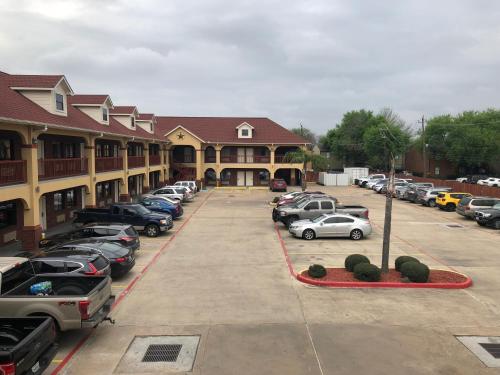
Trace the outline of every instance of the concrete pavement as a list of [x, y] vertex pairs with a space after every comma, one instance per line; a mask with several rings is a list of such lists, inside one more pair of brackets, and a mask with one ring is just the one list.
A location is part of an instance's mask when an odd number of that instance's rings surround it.
[[[197, 201], [187, 207], [187, 214], [199, 208], [161, 256], [114, 312], [115, 326], [101, 325], [64, 369], [67, 374], [111, 374], [116, 372], [118, 363], [136, 335], [201, 335], [193, 370], [194, 374], [352, 374], [368, 372], [372, 374], [497, 374], [499, 369], [488, 369], [454, 338], [455, 334], [500, 335], [498, 307], [500, 276], [495, 272], [499, 233], [479, 227], [473, 222], [466, 222], [453, 213], [445, 213], [403, 202], [394, 202], [393, 238], [391, 262], [397, 255], [412, 254], [432, 266], [444, 267], [450, 265], [474, 277], [475, 285], [467, 290], [336, 289], [316, 288], [299, 283], [291, 277], [266, 204], [275, 194], [263, 191], [212, 191], [206, 202], [202, 203], [207, 193], [198, 194]], [[357, 188], [322, 188], [346, 203], [360, 203], [369, 207], [375, 231], [372, 237], [359, 242], [340, 239], [325, 239], [308, 242], [292, 238], [282, 228], [282, 233], [294, 267], [299, 270], [314, 262], [332, 266], [341, 265], [346, 255], [356, 252], [369, 255], [374, 263], [380, 263], [381, 227], [383, 220], [383, 197]], [[451, 222], [458, 222], [466, 228], [452, 229], [445, 226]], [[158, 247], [165, 238], [154, 240]]]

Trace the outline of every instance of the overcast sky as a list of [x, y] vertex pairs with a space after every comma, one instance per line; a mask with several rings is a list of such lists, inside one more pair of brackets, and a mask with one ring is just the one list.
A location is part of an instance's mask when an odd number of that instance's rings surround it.
[[364, 108], [376, 111], [390, 106], [412, 126], [421, 116], [500, 106], [500, 2], [471, 0], [410, 1], [330, 0], [319, 1], [229, 0], [135, 0], [38, 0], [0, 0], [0, 70], [10, 73], [39, 74], [65, 74], [76, 93], [109, 93], [115, 105], [138, 105], [139, 111], [167, 115], [214, 116], [267, 116], [287, 127], [297, 126], [301, 122], [319, 135], [339, 123], [345, 111]]

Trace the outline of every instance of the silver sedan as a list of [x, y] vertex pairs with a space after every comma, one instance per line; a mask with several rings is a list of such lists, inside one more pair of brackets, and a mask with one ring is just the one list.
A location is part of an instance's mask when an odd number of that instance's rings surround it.
[[289, 228], [289, 232], [293, 235], [308, 240], [312, 240], [319, 237], [349, 237], [354, 240], [359, 240], [368, 235], [372, 232], [371, 224], [368, 220], [344, 214], [324, 214], [313, 219], [303, 220], [293, 222]]

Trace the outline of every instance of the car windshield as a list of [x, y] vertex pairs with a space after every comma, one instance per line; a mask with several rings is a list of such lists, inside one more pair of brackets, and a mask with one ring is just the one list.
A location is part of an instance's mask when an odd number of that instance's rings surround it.
[[138, 214], [147, 214], [152, 212], [146, 208], [145, 207], [141, 205], [136, 205], [138, 206], [134, 206], [135, 209]]
[[325, 217], [326, 219], [326, 215], [323, 214], [323, 215], [318, 216], [310, 220], [314, 223], [316, 223], [324, 219]]

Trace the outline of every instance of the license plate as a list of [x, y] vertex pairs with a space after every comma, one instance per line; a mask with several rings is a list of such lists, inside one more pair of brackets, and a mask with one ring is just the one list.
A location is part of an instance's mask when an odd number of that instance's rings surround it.
[[33, 373], [37, 373], [40, 369], [40, 365], [38, 361], [34, 366], [32, 366], [31, 370]]

